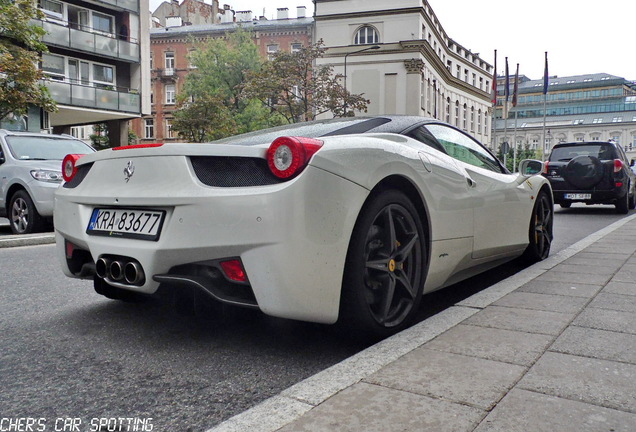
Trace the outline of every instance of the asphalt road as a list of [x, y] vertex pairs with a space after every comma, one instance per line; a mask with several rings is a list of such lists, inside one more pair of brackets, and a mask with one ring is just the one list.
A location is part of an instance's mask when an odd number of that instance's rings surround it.
[[[248, 310], [226, 309], [218, 316], [208, 319], [179, 315], [170, 304], [158, 301], [136, 304], [109, 301], [94, 294], [90, 282], [69, 279], [63, 276], [53, 255], [54, 245], [0, 249], [0, 335], [0, 417], [46, 418], [47, 430], [53, 430], [56, 419], [78, 418], [81, 425], [78, 431], [92, 430], [92, 419], [123, 417], [150, 420], [154, 431], [202, 431], [248, 408], [297, 382], [350, 356], [367, 346], [342, 338], [329, 327], [272, 318]], [[621, 218], [611, 207], [557, 209], [553, 254]], [[514, 262], [450, 288], [425, 296], [419, 319], [425, 318], [523, 268], [520, 263]], [[0, 237], [9, 233], [0, 222]]]

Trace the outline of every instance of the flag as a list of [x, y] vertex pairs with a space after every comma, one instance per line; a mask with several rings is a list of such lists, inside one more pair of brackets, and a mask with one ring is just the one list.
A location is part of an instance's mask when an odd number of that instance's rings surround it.
[[493, 105], [493, 107], [496, 107], [497, 101], [497, 50], [494, 50], [494, 64], [491, 89], [492, 87], [492, 97], [491, 101]]
[[513, 107], [516, 107], [517, 103], [518, 93], [519, 70], [519, 63], [517, 63], [516, 71], [513, 89], [512, 104]]
[[548, 54], [549, 53], [545, 52], [545, 62], [544, 75], [543, 92], [544, 96], [548, 91], [549, 80], [548, 69]]
[[504, 93], [505, 97], [503, 105], [502, 116], [503, 120], [508, 118], [509, 108], [509, 72], [508, 57], [505, 57], [505, 78]]
[[508, 57], [505, 57], [505, 87], [504, 91], [505, 97], [505, 101], [508, 102], [509, 98], [509, 72]]

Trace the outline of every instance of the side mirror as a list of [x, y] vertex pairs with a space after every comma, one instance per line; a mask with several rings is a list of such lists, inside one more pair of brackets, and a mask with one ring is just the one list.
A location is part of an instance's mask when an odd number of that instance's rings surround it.
[[521, 161], [519, 165], [519, 173], [525, 176], [531, 176], [539, 174], [543, 171], [544, 166], [544, 162], [537, 160], [526, 159]]

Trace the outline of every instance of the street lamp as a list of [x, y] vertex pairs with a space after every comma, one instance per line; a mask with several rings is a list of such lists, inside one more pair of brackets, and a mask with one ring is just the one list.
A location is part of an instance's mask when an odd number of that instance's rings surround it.
[[360, 53], [365, 51], [372, 50], [380, 49], [381, 47], [378, 45], [374, 45], [362, 49], [345, 54], [344, 59], [344, 88], [345, 92], [344, 109], [344, 113], [346, 117], [347, 111], [347, 57], [350, 55]]

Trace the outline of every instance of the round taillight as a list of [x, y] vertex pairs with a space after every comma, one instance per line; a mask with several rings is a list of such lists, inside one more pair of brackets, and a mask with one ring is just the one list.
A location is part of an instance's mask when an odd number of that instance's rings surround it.
[[614, 173], [616, 173], [620, 172], [623, 166], [623, 164], [621, 160], [619, 159], [615, 159], [614, 162]]
[[292, 178], [303, 170], [311, 157], [321, 148], [323, 142], [319, 140], [303, 137], [280, 137], [272, 142], [267, 152], [267, 159], [268, 165], [272, 173], [278, 177], [284, 179]]
[[74, 154], [67, 154], [63, 160], [62, 167], [62, 172], [64, 180], [68, 182], [76, 175], [77, 171], [76, 162], [82, 155]]

